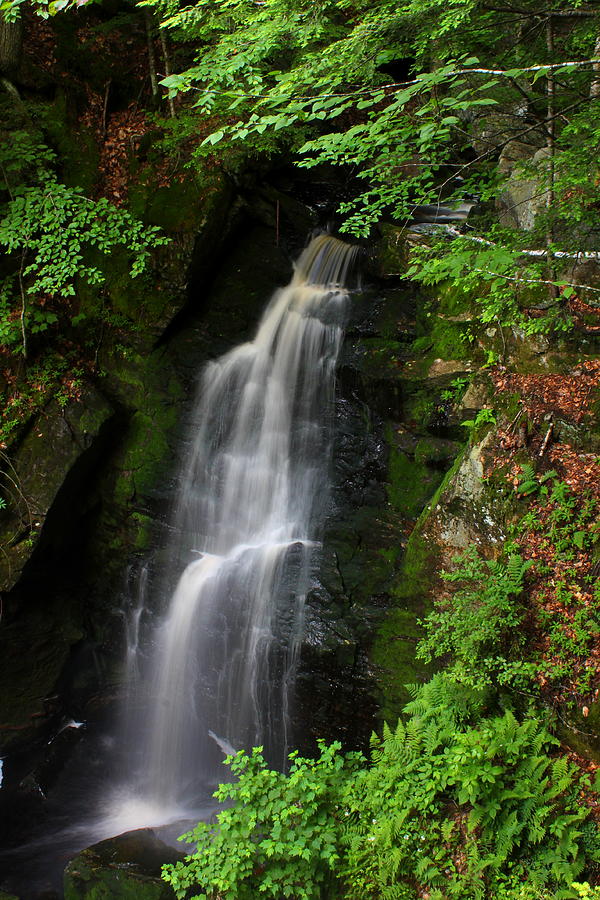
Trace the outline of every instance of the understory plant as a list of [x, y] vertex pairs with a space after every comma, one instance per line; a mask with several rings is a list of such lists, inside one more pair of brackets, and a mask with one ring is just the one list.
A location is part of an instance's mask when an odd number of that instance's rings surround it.
[[525, 574], [532, 564], [515, 553], [501, 560], [484, 560], [473, 546], [454, 559], [455, 567], [451, 572], [442, 573], [446, 582], [458, 585], [459, 589], [437, 602], [434, 609], [423, 621], [427, 633], [417, 649], [417, 656], [429, 662], [436, 658], [448, 656], [452, 661], [447, 676], [476, 689], [486, 687], [493, 683], [510, 684], [526, 680], [532, 673], [531, 667], [523, 661], [520, 649], [525, 639], [524, 632], [517, 630], [524, 618], [524, 608], [521, 601]]
[[277, 900], [282, 897], [306, 900], [335, 895], [331, 891], [340, 858], [339, 818], [337, 813], [345, 784], [351, 781], [363, 759], [359, 753], [341, 755], [339, 742], [326, 746], [322, 742], [317, 759], [306, 759], [291, 753], [289, 773], [285, 774], [268, 768], [260, 748], [254, 748], [250, 755], [242, 751], [226, 760], [236, 781], [219, 786], [214, 796], [218, 801], [234, 804], [219, 814], [217, 828], [201, 822], [181, 839], [196, 843], [196, 849], [185, 861], [164, 867], [163, 876], [179, 898], [187, 897], [189, 889], [194, 889], [194, 896], [216, 900], [255, 900], [260, 896]]
[[518, 898], [525, 882], [533, 890], [552, 888], [556, 897], [574, 897], [572, 882], [583, 869], [587, 809], [578, 807], [572, 768], [565, 756], [553, 760], [547, 755], [556, 742], [536, 716], [526, 715], [520, 720], [509, 710], [486, 715], [486, 695], [452, 681], [444, 673], [436, 675], [427, 685], [413, 688], [414, 700], [405, 708], [410, 717], [372, 741], [371, 765], [364, 770], [345, 794], [352, 821], [344, 830], [347, 898], [413, 898], [415, 884], [425, 887], [432, 900], [480, 900], [503, 897]]
[[105, 255], [121, 249], [130, 256], [130, 277], [136, 277], [146, 269], [152, 249], [169, 241], [157, 227], [146, 227], [125, 210], [119, 209], [104, 198], [92, 200], [78, 187], [70, 187], [60, 182], [55, 173], [56, 155], [37, 135], [17, 130], [5, 141], [0, 140], [0, 202], [0, 247], [7, 253], [8, 265], [0, 274], [0, 346], [18, 349], [27, 357], [29, 336], [49, 330], [61, 318], [73, 321], [68, 300], [75, 296], [78, 279], [95, 286], [106, 280]]
[[184, 861], [164, 867], [163, 876], [179, 898], [196, 897], [208, 900], [249, 900], [259, 897], [301, 900], [366, 900], [415, 900], [427, 893], [431, 900], [558, 900], [580, 896], [572, 884], [585, 869], [586, 859], [600, 858], [586, 807], [578, 804], [578, 785], [567, 757], [551, 758], [556, 741], [537, 717], [489, 707], [491, 694], [460, 684], [442, 672], [425, 685], [413, 688], [405, 719], [372, 739], [370, 759], [340, 752], [340, 744], [322, 745], [315, 761], [292, 755], [288, 775], [269, 769], [259, 749], [227, 759], [237, 781], [219, 787], [215, 798], [233, 804], [219, 814], [216, 826], [202, 823], [183, 837], [197, 847]]

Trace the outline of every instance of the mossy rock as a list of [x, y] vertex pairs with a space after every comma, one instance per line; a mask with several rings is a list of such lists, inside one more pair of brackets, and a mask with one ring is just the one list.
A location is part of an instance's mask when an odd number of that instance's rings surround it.
[[377, 244], [376, 255], [376, 270], [379, 275], [385, 277], [394, 277], [405, 274], [408, 266], [409, 248], [406, 229], [384, 223], [381, 227], [381, 238]]
[[390, 447], [387, 491], [389, 501], [396, 512], [408, 519], [416, 519], [427, 502], [438, 488], [443, 478], [443, 471], [439, 468], [457, 453], [457, 445], [453, 443], [423, 438], [417, 441], [412, 456], [396, 446], [394, 430], [390, 428], [388, 432], [388, 440]]
[[507, 524], [512, 515], [514, 499], [502, 493], [497, 484], [487, 482], [483, 476], [482, 456], [491, 437], [491, 431], [480, 443], [468, 447], [456, 457], [454, 464], [445, 475], [433, 497], [421, 514], [411, 535], [395, 581], [392, 593], [394, 606], [377, 632], [372, 658], [381, 671], [380, 681], [383, 694], [383, 717], [392, 722], [409, 698], [405, 685], [427, 677], [432, 670], [416, 659], [416, 648], [422, 632], [418, 622], [432, 607], [436, 599], [444, 594], [445, 584], [441, 578], [441, 571], [451, 568], [453, 557], [475, 544], [485, 556], [494, 557], [505, 540]]
[[576, 709], [570, 708], [563, 709], [560, 713], [560, 718], [557, 728], [558, 735], [561, 739], [584, 757], [600, 763], [600, 701], [597, 700], [587, 706]]
[[388, 613], [383, 623], [378, 627], [371, 655], [372, 661], [379, 671], [379, 681], [381, 692], [381, 719], [393, 724], [410, 698], [406, 685], [427, 679], [432, 669], [416, 659], [417, 644], [424, 634], [418, 620], [428, 611], [437, 571], [436, 549], [423, 534], [422, 524], [418, 524], [411, 534], [401, 566], [396, 576], [392, 594], [394, 606]]
[[55, 94], [53, 102], [43, 108], [41, 115], [43, 126], [51, 145], [59, 155], [61, 166], [61, 179], [70, 187], [81, 188], [87, 196], [94, 196], [99, 176], [100, 155], [93, 133], [82, 126], [81, 121], [76, 122], [70, 113], [68, 96], [64, 90], [58, 89]]
[[174, 892], [160, 877], [162, 864], [179, 862], [185, 855], [161, 842], [151, 829], [141, 829], [98, 843], [83, 851], [67, 865], [64, 876], [64, 900], [153, 900], [172, 900]]

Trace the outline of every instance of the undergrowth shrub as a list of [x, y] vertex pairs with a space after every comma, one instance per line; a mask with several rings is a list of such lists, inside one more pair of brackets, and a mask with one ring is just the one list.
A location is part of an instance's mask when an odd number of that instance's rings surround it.
[[342, 755], [339, 744], [321, 745], [318, 759], [308, 760], [292, 754], [289, 774], [269, 770], [259, 749], [227, 759], [237, 782], [221, 786], [214, 796], [233, 805], [220, 813], [216, 827], [202, 823], [183, 837], [197, 846], [185, 861], [164, 868], [164, 876], [179, 898], [206, 898], [210, 900], [250, 900], [258, 897], [300, 900], [416, 900], [425, 891], [431, 900], [561, 900], [580, 896], [572, 884], [584, 870], [586, 857], [600, 860], [595, 832], [587, 822], [587, 807], [578, 808], [578, 785], [567, 757], [551, 758], [556, 741], [532, 714], [520, 720], [509, 710], [490, 711], [486, 692], [459, 683], [442, 673], [423, 686], [411, 688], [413, 699], [406, 708], [407, 719], [372, 740], [370, 762], [356, 754]]
[[163, 876], [173, 888], [178, 898], [188, 897], [188, 888], [200, 888], [192, 896], [217, 900], [254, 900], [258, 897], [272, 898], [291, 897], [295, 900], [312, 900], [333, 895], [334, 873], [339, 864], [339, 805], [343, 785], [352, 778], [363, 758], [361, 754], [341, 754], [339, 742], [328, 746], [321, 744], [318, 759], [303, 759], [293, 752], [289, 772], [285, 774], [269, 769], [262, 755], [262, 748], [255, 748], [250, 755], [242, 751], [226, 760], [238, 781], [220, 786], [214, 796], [222, 802], [233, 801], [233, 806], [219, 813], [217, 829], [203, 822], [182, 838], [196, 844], [196, 850], [183, 862], [164, 867]]
[[406, 708], [410, 718], [372, 741], [372, 762], [346, 791], [344, 803], [351, 814], [343, 828], [345, 874], [348, 899], [379, 898], [386, 900], [416, 897], [415, 885], [425, 886], [432, 900], [495, 900], [521, 897], [524, 883], [529, 885], [531, 898], [551, 887], [556, 898], [577, 897], [571, 884], [584, 868], [586, 809], [578, 808], [572, 768], [566, 757], [551, 759], [548, 754], [556, 742], [537, 718], [527, 716], [520, 722], [512, 712], [478, 718], [484, 698], [438, 674], [425, 687], [413, 688], [414, 699]]
[[525, 574], [532, 564], [530, 560], [524, 560], [517, 554], [510, 555], [504, 560], [483, 560], [473, 547], [454, 559], [456, 567], [452, 572], [441, 573], [445, 580], [461, 586], [446, 599], [436, 602], [435, 609], [422, 621], [427, 634], [418, 647], [417, 656], [429, 662], [436, 658], [448, 656], [453, 660], [448, 674], [458, 681], [478, 689], [494, 683], [513, 684], [527, 682], [534, 668], [523, 661], [520, 648], [525, 640], [525, 634], [519, 628], [524, 616], [524, 608], [520, 600], [523, 590]]

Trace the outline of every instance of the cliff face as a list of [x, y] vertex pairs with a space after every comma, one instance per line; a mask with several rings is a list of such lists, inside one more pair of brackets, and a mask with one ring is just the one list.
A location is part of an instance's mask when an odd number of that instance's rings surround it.
[[[393, 721], [406, 699], [407, 628], [415, 627], [414, 616], [435, 608], [439, 615], [464, 615], [452, 597], [456, 590], [441, 574], [456, 571], [465, 553], [504, 565], [512, 554], [521, 557], [529, 568], [516, 607], [519, 620], [519, 640], [501, 630], [489, 635], [485, 653], [502, 659], [502, 666], [516, 665], [515, 652], [533, 678], [533, 690], [541, 701], [556, 712], [558, 730], [568, 746], [588, 757], [599, 758], [598, 693], [600, 671], [598, 667], [598, 545], [597, 515], [600, 435], [597, 418], [599, 378], [597, 300], [574, 308], [572, 327], [562, 334], [527, 335], [519, 328], [484, 326], [478, 318], [476, 301], [443, 285], [421, 295], [421, 335], [411, 346], [422, 348], [422, 356], [403, 361], [397, 376], [404, 390], [417, 377], [430, 402], [418, 419], [425, 432], [438, 438], [449, 427], [463, 432], [463, 443], [437, 491], [428, 499], [412, 531], [391, 590], [397, 606], [379, 630], [372, 657], [383, 667], [384, 716]], [[392, 228], [384, 236], [381, 257], [386, 272], [404, 272], [415, 236]], [[458, 586], [471, 590], [472, 629], [478, 628], [477, 610], [481, 608], [487, 579], [473, 582], [466, 576]], [[408, 482], [420, 484], [418, 444], [409, 455], [413, 476]], [[490, 663], [489, 676], [496, 685], [502, 685], [502, 669]], [[408, 422], [403, 418], [395, 434], [404, 442]]]

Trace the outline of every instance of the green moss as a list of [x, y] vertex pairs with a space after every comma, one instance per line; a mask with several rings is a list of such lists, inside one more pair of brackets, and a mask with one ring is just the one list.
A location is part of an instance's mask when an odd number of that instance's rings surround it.
[[451, 468], [443, 478], [433, 497], [421, 514], [410, 537], [402, 563], [395, 579], [392, 594], [394, 606], [377, 632], [372, 651], [371, 658], [380, 671], [379, 681], [382, 694], [382, 719], [392, 722], [398, 718], [405, 703], [410, 699], [405, 685], [428, 678], [433, 669], [415, 658], [418, 641], [424, 635], [419, 622], [431, 609], [433, 591], [439, 580], [439, 550], [426, 534], [426, 527], [430, 513], [436, 506], [441, 495], [461, 464], [464, 455], [460, 452]]
[[556, 726], [559, 738], [579, 753], [585, 758], [591, 759], [600, 764], [600, 702], [590, 703], [588, 716], [584, 717], [579, 708], [564, 708], [560, 710], [560, 717]]
[[364, 354], [361, 359], [361, 371], [368, 378], [398, 376], [398, 369], [404, 345], [399, 340], [376, 338], [368, 338], [361, 341]]
[[426, 429], [435, 413], [436, 405], [437, 391], [433, 392], [427, 385], [419, 386], [415, 390], [413, 385], [413, 391], [407, 386], [404, 408], [404, 418], [406, 422], [417, 424], [424, 429]]
[[382, 236], [377, 247], [377, 256], [380, 273], [385, 276], [393, 276], [405, 273], [408, 265], [408, 252], [405, 229], [384, 223], [381, 227]]
[[[411, 459], [408, 454], [396, 448], [393, 443], [393, 435], [389, 431], [388, 438], [390, 449], [388, 472], [388, 498], [394, 509], [408, 519], [415, 519], [442, 480], [442, 475], [439, 471], [430, 469], [427, 465], [427, 461], [423, 457]], [[425, 442], [421, 442], [421, 447], [425, 446]]]
[[98, 179], [99, 161], [99, 152], [92, 133], [79, 126], [77, 132], [70, 120], [66, 92], [58, 89], [52, 104], [46, 105], [39, 110], [45, 131], [49, 138], [50, 143], [59, 156], [61, 166], [60, 177], [69, 187], [80, 187], [87, 196], [93, 196]]
[[[414, 453], [415, 463], [419, 465], [444, 463], [449, 457], [449, 453], [448, 448], [433, 439], [427, 438], [422, 438], [416, 445]], [[436, 485], [436, 489], [441, 480]]]
[[438, 310], [439, 314], [447, 317], [459, 317], [468, 320], [476, 320], [477, 314], [472, 297], [469, 293], [447, 282], [439, 284], [435, 288], [435, 296], [439, 304]]
[[438, 316], [434, 322], [431, 337], [433, 344], [429, 355], [434, 358], [463, 360], [473, 358], [473, 348], [469, 339], [470, 331], [468, 325], [450, 322]]
[[416, 647], [423, 633], [418, 621], [427, 611], [426, 599], [431, 586], [432, 572], [435, 572], [435, 560], [433, 550], [423, 538], [422, 529], [415, 529], [411, 535], [393, 592], [395, 606], [377, 632], [371, 655], [372, 660], [380, 671], [380, 685], [382, 692], [382, 703], [381, 716], [384, 721], [395, 722], [409, 698], [406, 685], [427, 678], [430, 669], [416, 659]]
[[[385, 290], [385, 301], [380, 308], [373, 323], [377, 333], [384, 340], [400, 341], [403, 348], [411, 341], [407, 332], [407, 327], [412, 327], [414, 322], [415, 308], [415, 292], [413, 287], [390, 287]], [[369, 293], [365, 292], [365, 302], [369, 303]]]
[[132, 182], [130, 187], [128, 204], [133, 214], [144, 220], [147, 224], [159, 226], [169, 233], [175, 233], [185, 231], [191, 232], [209, 221], [214, 219], [223, 220], [231, 200], [231, 188], [222, 174], [203, 171], [193, 174], [187, 173], [182, 180], [173, 180], [167, 185], [161, 185], [155, 166], [147, 165], [132, 173]]
[[426, 333], [416, 338], [411, 349], [415, 355], [422, 354], [426, 363], [431, 363], [434, 359], [455, 360], [463, 360], [472, 359], [475, 352], [471, 338], [471, 329], [468, 323], [461, 323], [451, 322], [446, 319], [432, 313]]

